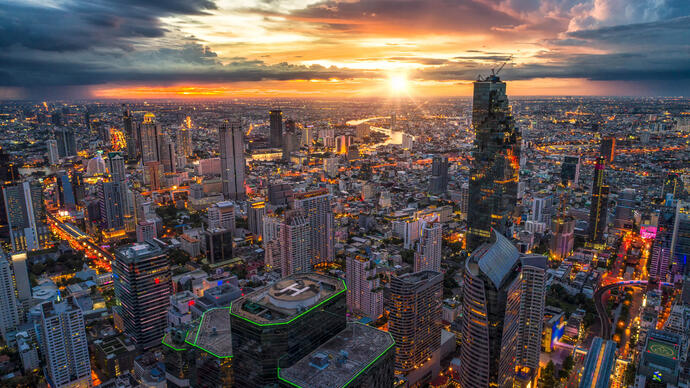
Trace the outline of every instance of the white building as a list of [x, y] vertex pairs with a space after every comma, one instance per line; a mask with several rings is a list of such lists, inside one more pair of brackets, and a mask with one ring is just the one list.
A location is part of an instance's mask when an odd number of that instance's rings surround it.
[[40, 328], [46, 366], [46, 373], [51, 387], [57, 388], [68, 387], [73, 388], [90, 387], [92, 383], [91, 378], [91, 368], [83, 314], [72, 296], [63, 299], [58, 296], [56, 301], [46, 302], [41, 305]]
[[423, 221], [421, 231], [414, 263], [414, 272], [424, 271], [426, 270], [430, 271], [441, 272], [442, 246], [442, 228], [441, 223], [435, 218], [430, 221]]
[[208, 229], [219, 228], [230, 230], [235, 236], [235, 204], [231, 201], [221, 201], [208, 208]]
[[16, 292], [14, 284], [14, 275], [9, 261], [4, 253], [0, 249], [0, 332], [7, 343], [7, 332], [14, 330], [20, 323], [20, 312], [21, 306], [16, 296]]
[[314, 191], [296, 194], [294, 195], [294, 209], [301, 210], [309, 225], [310, 231], [310, 240], [312, 265], [327, 262], [332, 262], [335, 258], [334, 241], [334, 218], [331, 206], [331, 196], [326, 188]]
[[310, 225], [306, 218], [298, 213], [287, 213], [284, 220], [279, 226], [278, 233], [278, 248], [280, 251], [280, 266], [283, 277], [302, 272], [309, 272], [312, 268], [310, 247], [311, 235], [311, 230]]
[[376, 266], [375, 261], [358, 256], [351, 256], [347, 258], [346, 267], [347, 297], [347, 305], [350, 310], [361, 314], [374, 320], [383, 314], [383, 288], [380, 283], [380, 279], [377, 275], [376, 270]]
[[48, 160], [50, 165], [55, 165], [59, 164], [59, 155], [57, 145], [57, 141], [53, 139], [49, 139], [51, 140], [47, 140], [48, 156]]

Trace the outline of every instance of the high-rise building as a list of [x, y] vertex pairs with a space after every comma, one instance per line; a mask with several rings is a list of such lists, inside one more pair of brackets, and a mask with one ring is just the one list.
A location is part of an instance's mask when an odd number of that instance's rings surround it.
[[552, 234], [549, 243], [550, 255], [556, 259], [561, 260], [569, 256], [574, 247], [574, 230], [576, 222], [572, 217], [560, 217], [552, 220], [551, 229]]
[[176, 136], [177, 148], [177, 153], [186, 157], [187, 158], [192, 157], [193, 153], [192, 132], [191, 129], [184, 125], [181, 125], [178, 130]]
[[615, 145], [616, 141], [615, 137], [605, 137], [601, 140], [600, 147], [600, 156], [603, 157], [606, 163], [613, 163], [615, 156]]
[[390, 291], [387, 304], [389, 313], [389, 331], [395, 340], [395, 370], [405, 375], [423, 364], [441, 347], [441, 324], [442, 274], [434, 271], [423, 271], [392, 277], [390, 284]]
[[301, 273], [284, 278], [274, 284], [257, 289], [234, 301], [231, 307], [231, 323], [233, 351], [233, 365], [236, 387], [263, 387], [278, 383], [278, 370], [287, 369], [331, 338], [346, 328], [346, 286], [342, 280], [314, 273]]
[[155, 115], [149, 112], [144, 115], [143, 122], [139, 124], [138, 131], [138, 140], [142, 161], [145, 165], [147, 162], [160, 161], [159, 152], [159, 140], [162, 133], [160, 124], [156, 122]]
[[540, 193], [535, 195], [532, 202], [532, 209], [530, 217], [531, 221], [545, 223], [547, 226], [551, 224], [551, 219], [553, 211], [553, 198], [551, 195]]
[[285, 121], [285, 132], [283, 138], [282, 150], [282, 154], [283, 160], [289, 160], [292, 153], [298, 151], [300, 146], [299, 132], [297, 131], [296, 126], [294, 120], [289, 119]]
[[656, 233], [652, 244], [649, 262], [650, 266], [649, 273], [649, 278], [665, 281], [670, 272], [672, 259], [671, 258], [673, 243], [673, 236], [674, 232], [677, 207], [677, 202], [669, 198], [660, 209]]
[[29, 276], [27, 260], [28, 258], [27, 253], [23, 252], [21, 253], [16, 253], [11, 255], [13, 274], [14, 272], [14, 280], [16, 291], [17, 299], [21, 304], [23, 309], [22, 316], [32, 307], [33, 297], [32, 298], [31, 284]]
[[167, 325], [167, 315], [170, 302], [171, 286], [170, 260], [160, 247], [152, 242], [145, 242], [128, 245], [115, 250], [115, 260], [113, 264], [113, 272], [115, 295], [120, 302], [118, 313], [122, 320], [124, 331], [139, 349], [147, 349], [159, 345]]
[[308, 221], [300, 211], [287, 211], [282, 221], [278, 226], [277, 247], [280, 253], [280, 265], [282, 276], [287, 276], [298, 273], [310, 272], [312, 268], [311, 253], [311, 229]]
[[632, 230], [634, 221], [634, 211], [636, 208], [636, 202], [635, 200], [636, 192], [634, 188], [626, 188], [619, 194], [615, 211], [613, 227], [620, 229]]
[[676, 199], [682, 199], [684, 192], [684, 185], [682, 180], [677, 173], [669, 172], [664, 180], [662, 190], [662, 198], [664, 198], [670, 194]]
[[605, 179], [604, 175], [606, 166], [604, 157], [600, 155], [597, 159], [594, 169], [594, 174], [592, 188], [592, 193], [589, 220], [589, 232], [588, 237], [591, 242], [603, 242], [604, 233], [607, 222], [609, 186], [605, 184]]
[[496, 231], [492, 231], [493, 239], [477, 248], [466, 261], [463, 292], [461, 362], [460, 383], [464, 387], [511, 386], [517, 367], [528, 367], [535, 371], [538, 366], [544, 305], [544, 283], [546, 267], [546, 258], [539, 256], [522, 256], [506, 237]]
[[7, 344], [8, 340], [7, 333], [17, 328], [21, 321], [21, 317], [20, 313], [22, 310], [21, 306], [17, 298], [14, 273], [10, 264], [9, 258], [0, 248], [0, 333]]
[[244, 139], [244, 134], [241, 127], [241, 123], [237, 121], [230, 122], [226, 120], [220, 127], [219, 131], [220, 141], [221, 174], [222, 182], [223, 194], [226, 199], [239, 200], [244, 199], [246, 193], [244, 184], [245, 174]]
[[473, 159], [470, 169], [469, 192], [469, 204], [467, 242], [468, 249], [472, 250], [491, 238], [491, 228], [505, 235], [512, 222], [512, 218], [518, 195], [519, 169], [521, 134], [514, 122], [506, 92], [506, 84], [493, 75], [484, 79], [474, 82], [472, 124], [475, 134], [474, 149], [472, 153]]
[[347, 303], [348, 308], [352, 311], [363, 315], [373, 320], [378, 319], [383, 313], [383, 289], [380, 278], [377, 274], [377, 267], [375, 261], [358, 255], [347, 256], [346, 263]]
[[41, 317], [39, 322], [40, 336], [43, 345], [41, 349], [46, 362], [46, 377], [51, 387], [87, 388], [92, 386], [90, 360], [83, 313], [73, 296], [61, 298], [59, 294], [57, 300], [40, 304]]
[[210, 206], [207, 211], [208, 227], [209, 229], [220, 228], [228, 230], [234, 235], [236, 226], [235, 223], [235, 203], [231, 201], [221, 201]]
[[4, 204], [10, 236], [12, 251], [33, 250], [39, 249], [45, 246], [49, 239], [49, 232], [47, 227], [44, 222], [45, 216], [45, 209], [43, 201], [43, 197], [42, 184], [38, 181], [24, 181], [24, 182], [13, 185], [3, 187]]
[[135, 227], [137, 239], [137, 242], [143, 242], [151, 240], [157, 238], [157, 230], [155, 222], [151, 220], [141, 220], [137, 222]]
[[263, 218], [266, 213], [265, 201], [261, 200], [257, 200], [249, 203], [247, 211], [248, 224], [249, 230], [254, 236], [257, 240], [261, 238], [263, 231]]
[[71, 182], [70, 178], [65, 171], [59, 171], [56, 178], [57, 197], [57, 201], [60, 208], [67, 209], [75, 209], [76, 205], [76, 200], [73, 188]]
[[449, 178], [448, 177], [449, 164], [448, 157], [444, 156], [437, 155], [432, 158], [432, 168], [430, 180], [430, 187], [429, 191], [433, 194], [439, 195], [445, 193], [447, 190]]
[[113, 181], [109, 182], [100, 181], [98, 185], [98, 196], [100, 205], [101, 227], [105, 230], [112, 230], [124, 228], [124, 208], [123, 203], [121, 183]]
[[270, 122], [269, 143], [270, 147], [278, 148], [282, 146], [283, 126], [283, 115], [281, 110], [271, 110], [269, 113]]
[[676, 212], [672, 238], [671, 264], [674, 274], [690, 274], [690, 266], [687, 262], [687, 258], [690, 254], [690, 202], [678, 200], [676, 204]]
[[123, 124], [123, 129], [125, 137], [126, 147], [126, 155], [128, 160], [132, 161], [136, 160], [138, 156], [140, 151], [138, 147], [139, 144], [136, 135], [134, 124], [133, 117], [130, 112], [123, 103], [123, 110], [122, 114]]
[[414, 264], [414, 272], [429, 271], [441, 272], [442, 248], [442, 226], [437, 216], [430, 220], [423, 220], [421, 224], [420, 236], [417, 247]]
[[177, 168], [177, 158], [174, 143], [168, 134], [161, 134], [159, 140], [159, 158], [165, 173], [175, 172]]
[[302, 210], [310, 229], [310, 237], [312, 265], [333, 261], [335, 257], [334, 244], [334, 217], [331, 205], [331, 196], [326, 188], [303, 193], [295, 193], [292, 207], [296, 210]]
[[203, 233], [206, 250], [206, 255], [209, 262], [211, 264], [219, 263], [231, 260], [233, 258], [232, 254], [233, 250], [232, 242], [233, 243], [232, 232], [228, 229], [215, 227], [207, 229]]
[[156, 161], [150, 161], [143, 164], [145, 165], [144, 180], [145, 182], [151, 190], [158, 190], [162, 187], [161, 184], [161, 180], [162, 170], [160, 162]]
[[579, 182], [580, 166], [580, 156], [565, 156], [561, 166], [561, 182], [564, 186], [571, 187], [577, 187]]
[[638, 387], [674, 387], [679, 386], [679, 377], [681, 373], [681, 364], [683, 349], [683, 340], [680, 335], [666, 331], [656, 330], [650, 330], [647, 334], [644, 347], [644, 351], [640, 352], [640, 359], [637, 374]]
[[58, 153], [59, 157], [64, 158], [77, 155], [77, 150], [75, 134], [73, 129], [69, 128], [58, 128], [55, 132], [55, 137], [57, 141]]
[[49, 164], [54, 166], [55, 165], [59, 164], [59, 154], [57, 146], [57, 141], [54, 139], [50, 139], [46, 141], [46, 144], [48, 152], [48, 160]]
[[610, 340], [604, 340], [600, 337], [595, 337], [592, 342], [584, 362], [584, 365], [580, 375], [579, 388], [604, 388], [610, 386], [611, 375], [614, 369], [616, 358], [616, 352], [617, 346], [615, 342]]
[[109, 152], [107, 162], [109, 172], [111, 177], [111, 180], [115, 182], [124, 182], [126, 179], [126, 173], [125, 160], [119, 152]]
[[82, 206], [85, 196], [85, 188], [83, 176], [83, 172], [74, 170], [71, 173], [71, 182], [72, 188], [74, 192], [75, 198], [76, 203], [80, 206]]

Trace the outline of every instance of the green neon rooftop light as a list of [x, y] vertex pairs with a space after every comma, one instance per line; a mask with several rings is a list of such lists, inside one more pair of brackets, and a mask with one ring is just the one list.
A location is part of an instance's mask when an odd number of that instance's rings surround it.
[[[375, 363], [385, 354], [392, 348], [395, 346], [395, 342], [392, 336], [389, 332], [385, 332], [391, 337], [392, 343], [388, 347], [375, 358], [365, 366], [362, 368], [352, 377], [344, 384], [337, 388], [345, 388], [366, 371]], [[280, 376], [280, 368], [278, 365], [277, 370], [277, 375], [278, 379], [294, 387], [299, 388], [309, 388], [307, 387], [303, 387], [299, 385]], [[351, 324], [356, 324], [366, 326], [368, 326], [357, 322], [351, 322]]]
[[[337, 296], [347, 291], [347, 287], [345, 281], [341, 279], [338, 279], [342, 282], [343, 288], [342, 290], [332, 295], [328, 298], [304, 311], [287, 321], [283, 322], [266, 323], [262, 323], [256, 322], [246, 317], [233, 313], [231, 309], [230, 315], [244, 320], [255, 325], [264, 327], [265, 326], [271, 326], [284, 325], [292, 323], [292, 322], [317, 308], [331, 300]], [[231, 302], [230, 308], [232, 308], [232, 304]]]
[[230, 310], [231, 306], [227, 307], [213, 308], [208, 310], [203, 313], [196, 330], [195, 338], [193, 343], [186, 340], [185, 338], [185, 343], [195, 347], [204, 351], [218, 358], [224, 359], [233, 357], [233, 355], [223, 356], [218, 355], [208, 349], [205, 348], [197, 343], [198, 341], [199, 333], [205, 319], [206, 313], [216, 310], [223, 310], [225, 309]]

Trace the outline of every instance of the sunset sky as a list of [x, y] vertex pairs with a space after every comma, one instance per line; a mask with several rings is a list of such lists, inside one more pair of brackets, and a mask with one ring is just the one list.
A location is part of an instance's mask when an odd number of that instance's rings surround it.
[[513, 56], [501, 73], [511, 95], [690, 95], [690, 0], [673, 0], [303, 0], [0, 0], [0, 98], [50, 98], [73, 97], [116, 98], [213, 98], [291, 96], [376, 96], [402, 92], [418, 96], [444, 96], [469, 95], [472, 81]]

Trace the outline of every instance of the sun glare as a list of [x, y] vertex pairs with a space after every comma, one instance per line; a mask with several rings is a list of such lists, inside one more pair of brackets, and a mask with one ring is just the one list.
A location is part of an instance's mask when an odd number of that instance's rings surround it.
[[391, 91], [397, 93], [406, 92], [408, 88], [408, 82], [406, 76], [403, 74], [392, 74], [389, 79], [389, 83], [390, 85]]

